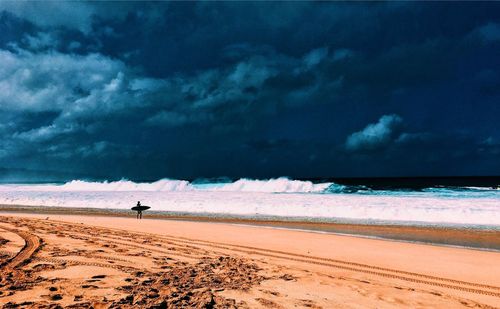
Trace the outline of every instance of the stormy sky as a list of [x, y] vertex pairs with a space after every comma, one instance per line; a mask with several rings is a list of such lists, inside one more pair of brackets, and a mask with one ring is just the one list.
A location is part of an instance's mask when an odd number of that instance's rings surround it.
[[471, 3], [357, 2], [351, 3], [329, 2], [44, 2], [2, 1], [0, 5], [0, 180], [66, 180], [76, 178], [150, 180], [162, 178], [188, 179], [219, 176], [261, 178], [288, 176], [293, 178], [326, 177], [500, 175], [500, 2]]

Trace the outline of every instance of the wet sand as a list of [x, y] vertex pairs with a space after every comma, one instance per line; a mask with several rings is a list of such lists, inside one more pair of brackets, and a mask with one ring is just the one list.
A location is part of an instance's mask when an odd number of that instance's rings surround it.
[[72, 308], [184, 308], [402, 308], [457, 308], [464, 307], [489, 308], [500, 307], [500, 253], [484, 251], [344, 236], [219, 223], [150, 219], [139, 220], [124, 217], [42, 214], [0, 213], [0, 261], [1, 265], [0, 304], [9, 309], [21, 304], [26, 307], [45, 308], [58, 306]]
[[[180, 220], [199, 222], [213, 222], [260, 226], [290, 229], [306, 230], [331, 233], [356, 235], [394, 240], [425, 243], [440, 245], [460, 246], [472, 248], [500, 250], [500, 229], [495, 229], [429, 226], [414, 226], [395, 224], [358, 224], [311, 221], [269, 218], [252, 218], [232, 217], [217, 215], [199, 215], [149, 211], [144, 214], [151, 219]], [[109, 209], [87, 208], [32, 206], [11, 205], [0, 205], [0, 213], [32, 213], [52, 215], [57, 214], [67, 214], [87, 216], [98, 216], [131, 217], [134, 213], [127, 210]]]

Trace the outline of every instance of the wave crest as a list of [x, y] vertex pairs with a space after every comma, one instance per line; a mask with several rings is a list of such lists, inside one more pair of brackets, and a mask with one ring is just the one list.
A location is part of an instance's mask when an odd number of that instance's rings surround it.
[[190, 191], [217, 191], [240, 192], [256, 192], [279, 193], [320, 193], [325, 191], [333, 183], [323, 183], [315, 184], [310, 181], [293, 180], [283, 177], [279, 178], [266, 180], [240, 179], [234, 182], [219, 182], [209, 183], [196, 181], [192, 183], [188, 181], [182, 180], [163, 179], [149, 183], [138, 183], [127, 180], [96, 182], [92, 182], [80, 180], [73, 180], [61, 185], [52, 184], [36, 185], [4, 185], [0, 186], [0, 191], [91, 191], [95, 192], [114, 191], [134, 191], [157, 192]]
[[329, 187], [332, 183], [323, 183], [315, 184], [310, 181], [291, 180], [283, 177], [275, 179], [263, 180], [240, 179], [232, 183], [222, 185], [215, 190], [221, 191], [242, 192], [258, 192], [281, 193], [301, 193], [322, 192]]

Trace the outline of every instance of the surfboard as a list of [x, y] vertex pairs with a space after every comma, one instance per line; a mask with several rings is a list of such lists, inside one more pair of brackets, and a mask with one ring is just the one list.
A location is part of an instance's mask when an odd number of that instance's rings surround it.
[[131, 210], [138, 211], [142, 211], [147, 210], [151, 208], [150, 206], [140, 205], [142, 206], [135, 206], [131, 208]]

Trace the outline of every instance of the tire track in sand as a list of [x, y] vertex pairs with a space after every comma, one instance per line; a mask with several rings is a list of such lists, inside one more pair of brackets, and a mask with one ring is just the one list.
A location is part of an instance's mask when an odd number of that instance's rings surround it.
[[[138, 233], [127, 231], [121, 231], [139, 237], [148, 236], [185, 246], [188, 244], [225, 250], [235, 252], [281, 259], [298, 262], [323, 266], [357, 272], [405, 281], [415, 283], [462, 291], [472, 293], [500, 297], [499, 287], [489, 285], [470, 282], [429, 275], [404, 271], [381, 267], [347, 261], [310, 256], [275, 250], [258, 248], [246, 246], [199, 240], [182, 237], [178, 237], [167, 235], [160, 235], [148, 233]], [[109, 236], [99, 236], [103, 240], [109, 241]], [[103, 232], [110, 230], [101, 228]], [[119, 229], [110, 229], [114, 231], [120, 231]]]
[[[206, 247], [216, 248], [229, 251], [261, 256], [323, 266], [346, 270], [361, 273], [395, 279], [418, 284], [421, 284], [455, 290], [471, 293], [497, 297], [500, 297], [500, 287], [489, 285], [463, 281], [425, 274], [416, 273], [347, 261], [325, 258], [303, 255], [289, 252], [238, 245], [228, 244], [217, 242], [206, 241], [176, 236], [134, 232], [112, 228], [92, 227], [94, 231], [99, 230], [104, 233], [108, 233], [112, 231], [131, 234], [141, 237], [148, 236], [166, 240], [175, 241], [185, 246], [189, 244]], [[82, 227], [80, 225], [54, 220], [57, 223], [71, 227]]]
[[148, 233], [137, 233], [126, 231], [130, 234], [136, 234], [136, 236], [153, 236], [157, 238], [175, 242], [179, 244], [188, 244], [214, 248], [254, 255], [257, 255], [323, 266], [358, 272], [420, 284], [428, 285], [457, 290], [472, 293], [500, 297], [500, 287], [489, 285], [458, 280], [441, 277], [418, 273], [404, 271], [341, 260], [317, 257], [298, 254], [276, 250], [257, 248], [253, 247], [192, 239], [183, 237], [176, 237], [168, 235], [159, 235]]
[[8, 260], [2, 267], [4, 271], [16, 268], [31, 258], [34, 253], [38, 250], [41, 244], [41, 239], [37, 236], [28, 232], [10, 228], [6, 227], [2, 225], [0, 228], [12, 233], [16, 234], [22, 238], [25, 242], [25, 244], [21, 250], [13, 257]]
[[489, 285], [469, 282], [441, 277], [386, 268], [352, 262], [333, 259], [310, 256], [275, 250], [258, 248], [239, 245], [234, 245], [215, 242], [196, 240], [188, 238], [160, 235], [159, 238], [165, 238], [171, 241], [182, 241], [194, 244], [232, 251], [281, 259], [329, 267], [358, 272], [395, 279], [416, 283], [458, 290], [471, 293], [500, 297], [500, 287]]
[[181, 237], [177, 237], [160, 235], [159, 238], [165, 238], [171, 241], [180, 240], [188, 242], [192, 244], [197, 244], [207, 246], [206, 244], [210, 244], [211, 247], [223, 248], [219, 246], [226, 246], [228, 250], [232, 250], [228, 247], [232, 247], [246, 249], [257, 251], [268, 252], [275, 254], [286, 255], [302, 258], [327, 262], [343, 264], [351, 266], [364, 268], [397, 273], [412, 276], [419, 277], [432, 280], [448, 282], [458, 284], [473, 286], [481, 288], [491, 289], [500, 291], [500, 287], [484, 284], [470, 282], [440, 277], [424, 274], [399, 270], [376, 266], [328, 258], [319, 257], [276, 250], [258, 248], [240, 245], [228, 244], [206, 241], [197, 240]]

